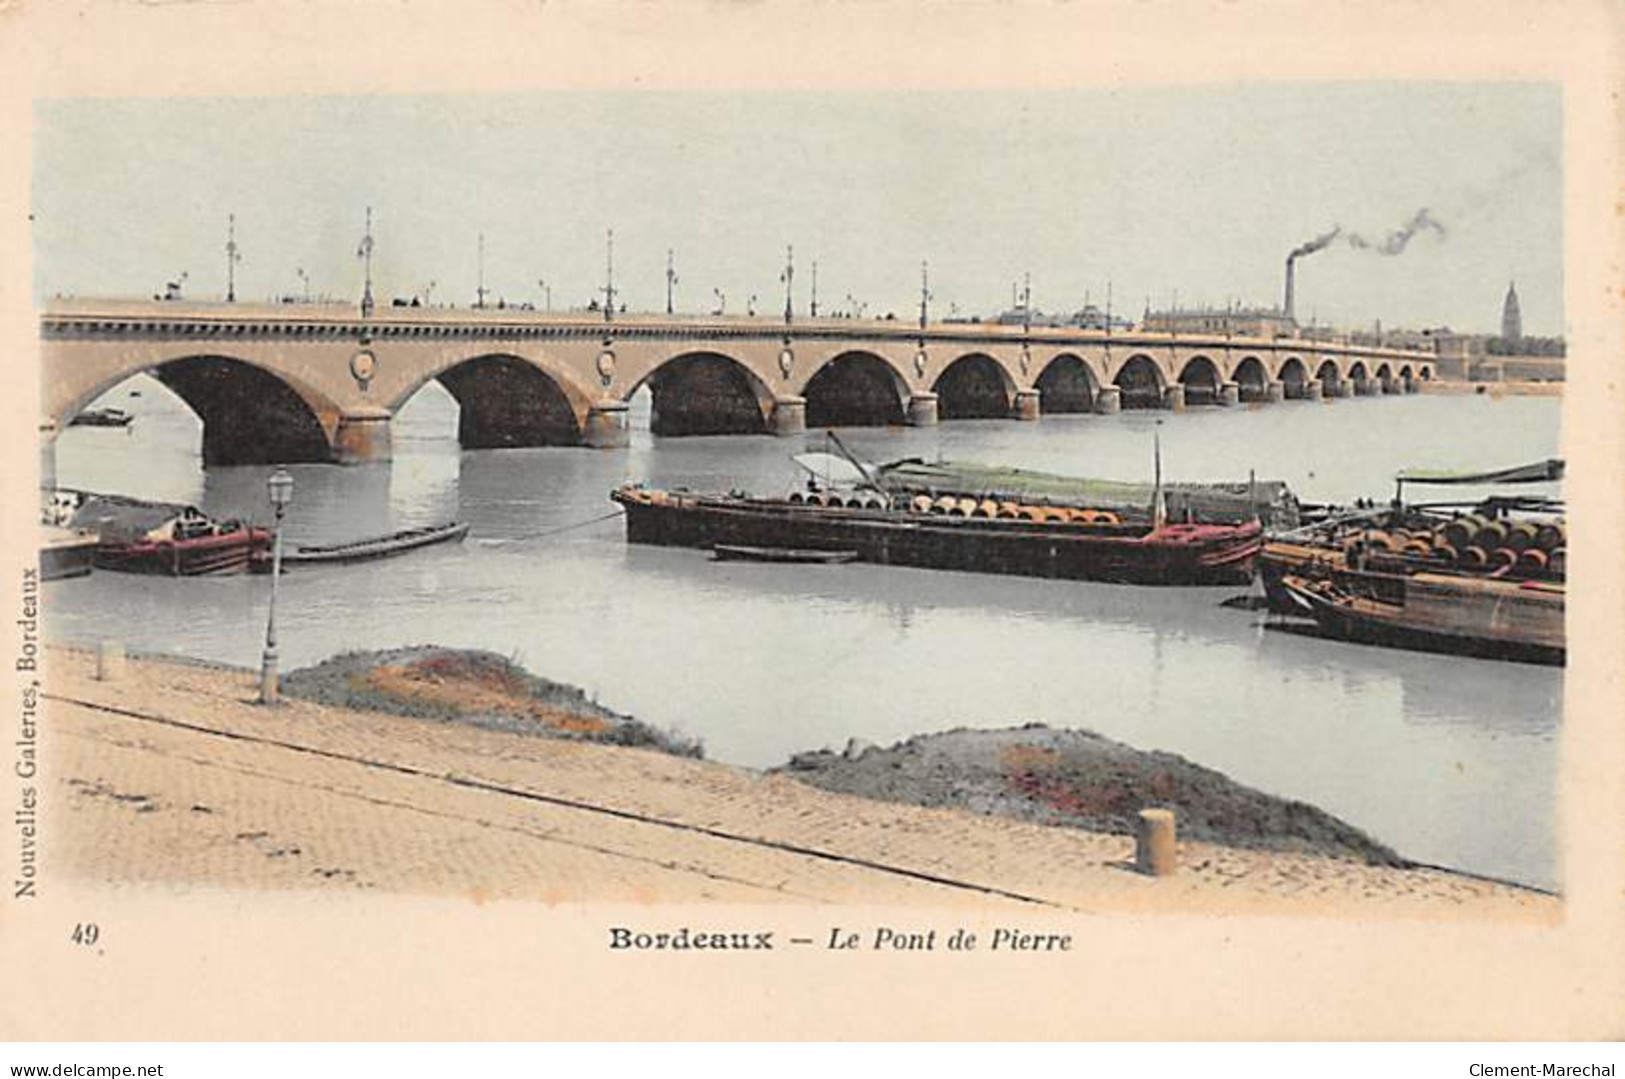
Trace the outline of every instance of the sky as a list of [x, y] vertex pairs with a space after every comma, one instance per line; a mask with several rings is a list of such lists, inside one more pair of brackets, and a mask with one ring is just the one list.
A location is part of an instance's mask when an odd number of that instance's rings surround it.
[[[918, 315], [922, 260], [929, 264], [933, 317], [997, 313], [1027, 273], [1036, 309], [1070, 313], [1088, 300], [1136, 318], [1147, 305], [1279, 305], [1286, 253], [1337, 226], [1344, 232], [1297, 267], [1299, 321], [1497, 332], [1505, 289], [1516, 280], [1527, 335], [1563, 333], [1562, 99], [1558, 85], [1365, 82], [939, 93], [764, 93], [579, 92], [491, 95], [49, 100], [36, 104], [34, 190], [35, 296], [149, 296], [185, 272], [189, 297], [224, 295], [228, 214], [236, 217], [238, 299], [259, 300], [305, 290], [357, 300], [363, 275], [356, 251], [372, 206], [376, 296], [432, 293], [434, 303], [472, 304], [479, 279], [479, 234], [491, 296], [541, 305], [546, 281], [556, 310], [587, 304], [605, 280], [606, 230], [614, 229], [615, 282], [630, 310], [664, 310], [667, 250], [675, 252], [678, 310], [743, 312], [752, 294], [761, 313], [782, 312], [786, 245], [795, 246], [795, 308], [806, 311], [815, 259], [821, 311], [862, 303], [870, 314]], [[1421, 229], [1397, 256], [1376, 249], [1423, 207], [1444, 230]]]

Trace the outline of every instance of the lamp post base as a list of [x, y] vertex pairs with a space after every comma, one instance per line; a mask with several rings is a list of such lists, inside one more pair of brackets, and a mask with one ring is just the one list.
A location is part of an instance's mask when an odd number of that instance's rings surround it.
[[266, 649], [262, 659], [259, 702], [262, 705], [274, 705], [279, 704], [278, 658], [274, 650]]

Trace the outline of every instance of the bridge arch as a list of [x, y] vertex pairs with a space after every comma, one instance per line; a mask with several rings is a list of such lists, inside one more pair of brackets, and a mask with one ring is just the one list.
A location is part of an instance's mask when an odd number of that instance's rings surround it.
[[1386, 381], [1394, 378], [1391, 364], [1384, 362], [1376, 369], [1375, 376], [1379, 379]]
[[626, 392], [627, 401], [646, 385], [652, 396], [650, 428], [655, 435], [672, 436], [767, 433], [775, 396], [765, 382], [744, 363], [723, 353], [706, 350], [680, 352], [660, 362]]
[[944, 368], [933, 385], [933, 391], [938, 394], [940, 419], [1008, 418], [1011, 414], [1017, 388], [1003, 365], [985, 353], [970, 353], [958, 357]]
[[209, 352], [171, 357], [146, 368], [127, 369], [101, 381], [77, 395], [55, 420], [60, 432], [94, 400], [140, 373], [152, 376], [183, 401], [202, 422], [202, 453], [205, 466], [336, 461], [334, 442], [341, 411], [337, 404], [301, 380], [236, 355]]
[[393, 394], [386, 405], [393, 414], [430, 381], [438, 381], [454, 398], [459, 408], [458, 439], [464, 449], [509, 448], [580, 444], [590, 400], [586, 392], [557, 366], [539, 359], [508, 351], [455, 352], [439, 358]]
[[1276, 377], [1283, 385], [1283, 397], [1287, 399], [1300, 399], [1307, 395], [1306, 387], [1309, 381], [1308, 369], [1300, 357], [1288, 356], [1279, 366]]
[[1204, 355], [1197, 355], [1190, 358], [1180, 370], [1178, 381], [1184, 387], [1185, 401], [1188, 405], [1208, 405], [1217, 404], [1219, 400], [1219, 389], [1222, 379], [1217, 364], [1210, 358]]
[[1401, 366], [1399, 370], [1398, 377], [1403, 380], [1410, 380], [1413, 376], [1413, 369], [1409, 364]]
[[1044, 366], [1033, 386], [1040, 391], [1040, 408], [1045, 413], [1075, 413], [1092, 411], [1100, 386], [1099, 376], [1085, 359], [1073, 353], [1059, 353]]
[[1233, 368], [1231, 380], [1237, 384], [1239, 400], [1245, 403], [1267, 400], [1269, 377], [1263, 362], [1256, 356], [1249, 355], [1241, 359]]
[[1330, 359], [1324, 359], [1315, 371], [1315, 378], [1321, 383], [1324, 395], [1328, 397], [1335, 396], [1338, 391], [1342, 376], [1335, 362]]
[[906, 420], [906, 406], [910, 393], [906, 377], [888, 361], [874, 352], [850, 350], [832, 356], [813, 371], [801, 391], [805, 401], [805, 424], [810, 427], [902, 425]]
[[1368, 368], [1363, 361], [1356, 361], [1350, 368], [1348, 374], [1349, 378], [1358, 382], [1369, 378]]
[[1135, 354], [1125, 361], [1112, 381], [1121, 391], [1121, 404], [1124, 409], [1162, 408], [1166, 380], [1162, 367], [1150, 357], [1142, 354]]

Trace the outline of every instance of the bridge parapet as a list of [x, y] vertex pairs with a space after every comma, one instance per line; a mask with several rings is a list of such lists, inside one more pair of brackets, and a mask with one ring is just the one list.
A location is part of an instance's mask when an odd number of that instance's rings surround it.
[[[628, 400], [644, 386], [654, 393], [657, 430], [663, 433], [744, 432], [797, 433], [809, 422], [932, 423], [939, 417], [996, 416], [1034, 419], [1048, 410], [1112, 412], [1121, 407], [1179, 407], [1306, 398], [1313, 392], [1410, 386], [1435, 376], [1433, 354], [1323, 341], [1185, 335], [977, 323], [914, 323], [880, 320], [624, 315], [487, 308], [381, 307], [365, 318], [353, 305], [61, 300], [47, 304], [39, 320], [45, 382], [44, 414], [58, 431], [96, 396], [136, 373], [151, 372], [176, 390], [205, 418], [205, 454], [211, 461], [313, 459], [344, 461], [387, 458], [389, 416], [429, 380], [440, 380], [462, 404], [460, 435], [468, 447], [556, 443], [624, 444]], [[225, 427], [252, 431], [262, 445], [233, 444]], [[277, 436], [280, 423], [300, 428], [298, 438]]]

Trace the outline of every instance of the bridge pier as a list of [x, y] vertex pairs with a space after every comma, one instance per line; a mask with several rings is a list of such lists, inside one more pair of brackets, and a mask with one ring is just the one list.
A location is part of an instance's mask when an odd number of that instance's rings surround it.
[[799, 435], [806, 431], [806, 397], [793, 396], [775, 399], [769, 421], [769, 429], [774, 436], [784, 437]]
[[1162, 407], [1167, 410], [1181, 412], [1186, 410], [1185, 387], [1180, 384], [1173, 384], [1164, 388], [1162, 402]]
[[1353, 384], [1350, 380], [1339, 378], [1335, 378], [1321, 383], [1323, 391], [1321, 396], [1329, 398], [1347, 397], [1352, 395]]
[[385, 408], [361, 406], [345, 412], [340, 416], [333, 440], [334, 461], [346, 465], [386, 462], [392, 459], [391, 413]]
[[1041, 416], [1041, 391], [1034, 389], [1019, 389], [1016, 393], [1012, 414], [1013, 418], [1023, 421], [1038, 421]]
[[1121, 411], [1121, 388], [1114, 385], [1107, 385], [1097, 390], [1094, 398], [1093, 409], [1095, 413], [1105, 415], [1116, 414]]
[[1316, 401], [1322, 400], [1325, 395], [1325, 388], [1322, 382], [1317, 379], [1303, 383], [1301, 399]]
[[939, 399], [937, 393], [916, 393], [910, 396], [907, 408], [907, 420], [909, 425], [920, 427], [937, 425], [939, 416], [938, 407]]
[[1416, 380], [1412, 376], [1407, 376], [1400, 380], [1402, 385], [1401, 392], [1407, 394], [1413, 394], [1417, 392]]
[[1353, 396], [1369, 396], [1373, 394], [1374, 390], [1374, 380], [1367, 377], [1352, 380], [1353, 390]]
[[1285, 383], [1280, 380], [1270, 380], [1265, 383], [1263, 400], [1270, 403], [1282, 402], [1285, 398]]
[[1240, 385], [1235, 382], [1224, 382], [1219, 385], [1217, 399], [1217, 403], [1221, 406], [1234, 406], [1240, 403]]
[[588, 412], [583, 425], [583, 444], [591, 448], [622, 448], [629, 445], [629, 407], [626, 402], [617, 400], [602, 400], [592, 405]]

